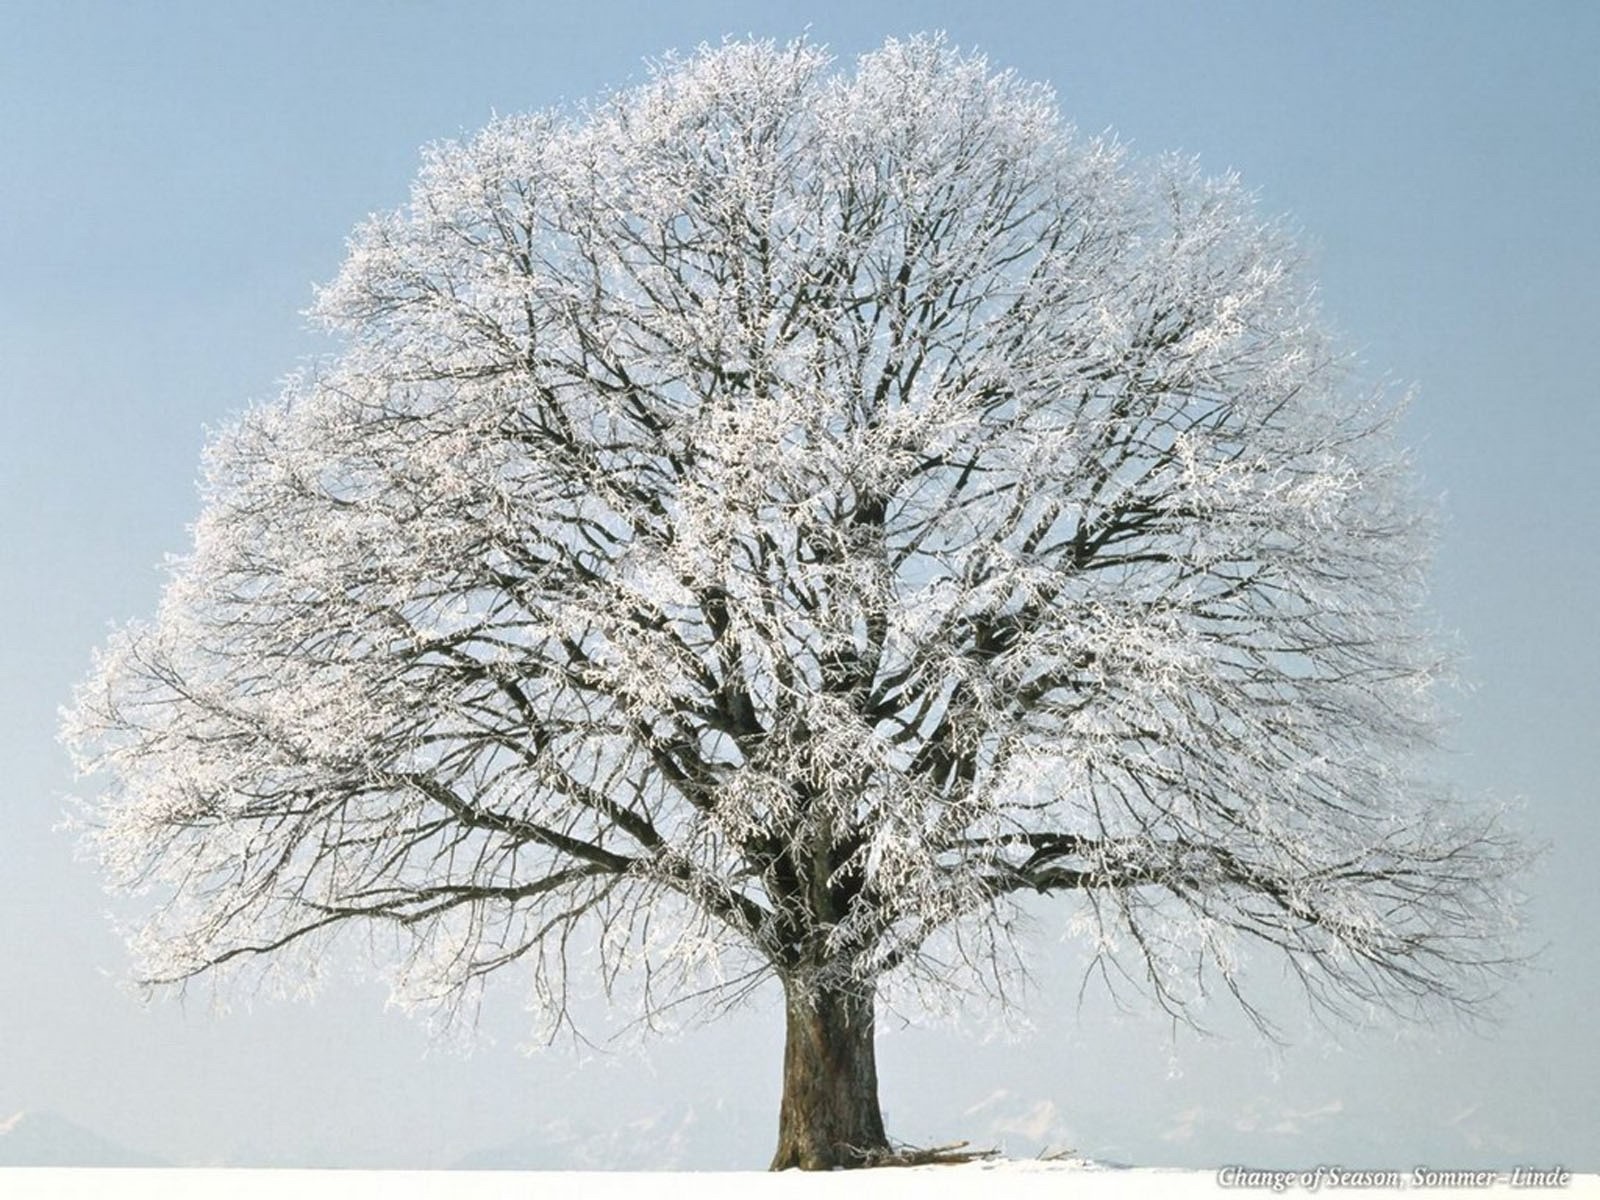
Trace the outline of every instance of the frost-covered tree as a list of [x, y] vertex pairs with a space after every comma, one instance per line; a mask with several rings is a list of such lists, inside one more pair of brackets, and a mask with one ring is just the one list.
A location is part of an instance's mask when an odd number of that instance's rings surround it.
[[1050, 95], [934, 38], [889, 43], [840, 74], [816, 46], [733, 43], [663, 63], [645, 84], [578, 112], [497, 120], [473, 139], [430, 148], [407, 208], [364, 222], [313, 314], [343, 338], [344, 351], [217, 435], [206, 456], [203, 511], [153, 620], [116, 635], [66, 721], [81, 766], [108, 780], [91, 807], [92, 841], [112, 879], [161, 898], [135, 942], [141, 977], [164, 984], [251, 962], [299, 980], [341, 931], [366, 926], [402, 997], [450, 1004], [502, 968], [517, 969], [558, 1026], [574, 980], [634, 984], [642, 1010], [779, 983], [788, 1020], [777, 1167], [861, 1164], [887, 1150], [873, 1061], [875, 1003], [1008, 984], [1024, 916], [1058, 910], [1108, 985], [1139, 989], [1178, 1018], [1219, 988], [1245, 1004], [1244, 964], [1268, 951], [1326, 1011], [1476, 1005], [1509, 960], [1506, 885], [1518, 848], [1414, 770], [1433, 733], [1439, 656], [1419, 608], [1428, 536], [1392, 433], [1394, 404], [1355, 383], [1320, 325], [1292, 243], [1230, 178], [1208, 179], [1184, 160], [1142, 164], [1065, 126]]

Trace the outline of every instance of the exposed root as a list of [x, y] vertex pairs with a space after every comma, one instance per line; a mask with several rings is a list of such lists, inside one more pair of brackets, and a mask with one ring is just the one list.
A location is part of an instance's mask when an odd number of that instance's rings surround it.
[[949, 1144], [926, 1148], [910, 1146], [901, 1146], [885, 1151], [871, 1153], [863, 1156], [861, 1166], [868, 1168], [887, 1167], [908, 1167], [928, 1165], [957, 1165], [997, 1157], [998, 1151], [994, 1149], [969, 1150], [966, 1140]]

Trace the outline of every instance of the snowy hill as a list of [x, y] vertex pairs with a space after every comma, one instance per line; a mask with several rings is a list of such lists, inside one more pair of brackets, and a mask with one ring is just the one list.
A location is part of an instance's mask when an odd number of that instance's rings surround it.
[[[517, 1172], [494, 1171], [452, 1172], [182, 1170], [134, 1171], [0, 1170], [0, 1192], [9, 1200], [78, 1200], [83, 1197], [115, 1197], [120, 1200], [209, 1200], [220, 1195], [255, 1200], [503, 1200], [655, 1200], [692, 1196], [697, 1200], [998, 1200], [1159, 1200], [1219, 1196], [1217, 1172], [1149, 1169], [1101, 1170], [1059, 1163], [1003, 1161], [965, 1165], [825, 1173]], [[1428, 1187], [1430, 1199], [1531, 1194], [1504, 1179], [1486, 1188]], [[1558, 1191], [1563, 1200], [1600, 1197], [1600, 1176], [1574, 1176]], [[1361, 1196], [1388, 1195], [1408, 1189], [1404, 1182], [1397, 1188], [1361, 1188]], [[1270, 1196], [1286, 1194], [1268, 1185], [1246, 1189], [1244, 1195]]]
[[54, 1113], [24, 1111], [0, 1120], [0, 1167], [158, 1167], [170, 1165], [157, 1158], [127, 1149]]

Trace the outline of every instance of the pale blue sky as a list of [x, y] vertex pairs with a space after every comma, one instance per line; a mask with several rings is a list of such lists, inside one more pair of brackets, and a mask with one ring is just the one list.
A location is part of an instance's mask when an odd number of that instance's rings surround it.
[[1524, 825], [1553, 848], [1529, 887], [1544, 966], [1515, 992], [1507, 1023], [1489, 1037], [1376, 1030], [1301, 1041], [1274, 1059], [1249, 1039], [1172, 1042], [1160, 1024], [1073, 1011], [1067, 951], [1044, 974], [1032, 1038], [1006, 1044], [948, 1031], [890, 1033], [881, 1052], [890, 1132], [917, 1142], [989, 1135], [995, 1112], [1056, 1114], [1053, 1135], [1090, 1154], [1141, 1162], [1387, 1165], [1541, 1162], [1599, 1169], [1600, 1047], [1588, 1013], [1600, 976], [1592, 915], [1600, 661], [1592, 599], [1599, 591], [1595, 329], [1600, 323], [1600, 5], [1432, 3], [751, 3], [109, 2], [0, 0], [0, 623], [9, 636], [0, 689], [0, 1119], [19, 1108], [51, 1109], [159, 1156], [194, 1162], [252, 1151], [259, 1159], [437, 1166], [562, 1115], [590, 1124], [724, 1103], [750, 1112], [712, 1142], [725, 1165], [764, 1163], [775, 1127], [780, 1021], [771, 1004], [637, 1056], [581, 1062], [565, 1050], [519, 1056], [514, 980], [484, 1018], [496, 1042], [465, 1058], [429, 1049], [425, 1029], [383, 1009], [378, 985], [337, 980], [314, 1006], [265, 1004], [215, 1020], [199, 1000], [144, 1009], [116, 987], [125, 965], [94, 876], [54, 829], [71, 779], [53, 737], [56, 713], [110, 625], [152, 610], [163, 554], [183, 550], [204, 427], [275, 391], [275, 381], [320, 345], [296, 315], [340, 261], [344, 236], [366, 212], [402, 203], [422, 143], [475, 130], [492, 114], [573, 101], [641, 76], [643, 58], [730, 34], [809, 35], [847, 57], [897, 34], [935, 28], [1058, 90], [1064, 111], [1086, 130], [1114, 129], [1139, 152], [1192, 151], [1211, 170], [1237, 169], [1271, 212], [1290, 214], [1315, 245], [1327, 312], [1373, 370], [1420, 387], [1406, 426], [1430, 494], [1447, 497], [1434, 607], [1465, 648], [1468, 681], [1446, 771], [1468, 791], [1527, 797]]

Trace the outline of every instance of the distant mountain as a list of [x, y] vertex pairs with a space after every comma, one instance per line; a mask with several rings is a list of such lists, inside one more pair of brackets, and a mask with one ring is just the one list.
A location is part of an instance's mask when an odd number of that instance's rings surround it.
[[171, 1165], [162, 1160], [123, 1147], [54, 1113], [24, 1111], [0, 1120], [0, 1167], [160, 1167]]
[[470, 1153], [452, 1164], [454, 1169], [489, 1170], [643, 1171], [662, 1170], [691, 1171], [757, 1169], [765, 1165], [764, 1154], [770, 1154], [764, 1120], [758, 1130], [752, 1120], [718, 1101], [702, 1115], [692, 1107], [679, 1112], [635, 1117], [616, 1126], [601, 1128], [566, 1119], [552, 1121], [511, 1142]]
[[[616, 1125], [562, 1117], [552, 1120], [507, 1143], [470, 1153], [450, 1164], [458, 1170], [620, 1171], [698, 1171], [761, 1170], [770, 1156], [777, 1132], [775, 1112], [736, 1107], [720, 1099], [704, 1105], [670, 1112], [618, 1114]], [[1090, 1160], [1075, 1152], [1073, 1139], [1052, 1100], [1016, 1095], [1002, 1088], [965, 1111], [954, 1135], [940, 1140], [936, 1134], [911, 1139], [914, 1144], [930, 1146], [952, 1143], [965, 1135], [971, 1150], [994, 1150], [1021, 1160], [1048, 1157], [1082, 1167], [1110, 1167], [1124, 1164]]]

